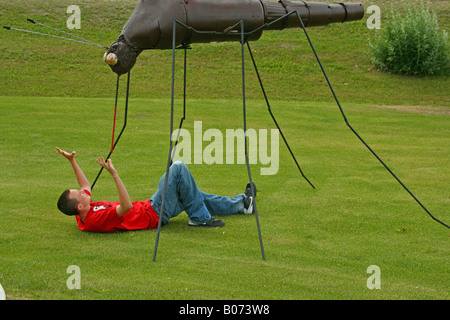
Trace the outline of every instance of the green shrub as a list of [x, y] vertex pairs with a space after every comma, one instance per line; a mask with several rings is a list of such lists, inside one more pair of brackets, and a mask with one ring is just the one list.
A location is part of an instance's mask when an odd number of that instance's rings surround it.
[[406, 75], [416, 75], [420, 76], [444, 74], [448, 75], [450, 70], [449, 66], [450, 62], [449, 54], [448, 35], [445, 31], [440, 31], [436, 15], [430, 11], [428, 7], [422, 3], [420, 7], [414, 6], [409, 6], [403, 15], [396, 13], [392, 10], [389, 19], [377, 40], [376, 44], [371, 46], [373, 61], [376, 67], [387, 72]]

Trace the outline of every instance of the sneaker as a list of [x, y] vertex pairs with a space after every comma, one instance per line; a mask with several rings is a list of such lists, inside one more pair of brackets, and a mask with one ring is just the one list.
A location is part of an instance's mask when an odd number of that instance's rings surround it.
[[244, 214], [250, 214], [254, 213], [254, 203], [256, 196], [256, 194], [257, 190], [255, 185], [253, 182], [247, 184], [245, 193], [244, 194]]
[[198, 223], [193, 221], [189, 219], [188, 225], [190, 226], [197, 227], [223, 227], [225, 224], [225, 222], [221, 220], [218, 220], [214, 218], [211, 218], [210, 220], [204, 223]]

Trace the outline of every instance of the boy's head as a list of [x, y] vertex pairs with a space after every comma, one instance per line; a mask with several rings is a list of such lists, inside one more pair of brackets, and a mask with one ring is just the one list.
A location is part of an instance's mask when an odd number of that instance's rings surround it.
[[78, 215], [83, 208], [89, 207], [90, 203], [90, 196], [83, 190], [72, 189], [68, 189], [63, 192], [60, 197], [57, 203], [57, 206], [60, 211], [69, 216]]

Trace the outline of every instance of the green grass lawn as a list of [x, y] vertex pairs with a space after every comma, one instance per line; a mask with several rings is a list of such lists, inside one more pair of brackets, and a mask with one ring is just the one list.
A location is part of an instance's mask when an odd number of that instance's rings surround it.
[[[266, 259], [262, 261], [255, 216], [234, 215], [224, 218], [227, 226], [217, 229], [188, 228], [186, 214], [181, 214], [162, 229], [156, 264], [152, 262], [156, 230], [107, 234], [84, 233], [78, 230], [74, 219], [57, 211], [56, 202], [63, 189], [78, 186], [69, 164], [55, 150], [55, 145], [69, 151], [76, 150], [78, 162], [92, 183], [99, 169], [95, 157], [108, 154], [111, 141], [116, 77], [102, 61], [103, 50], [9, 31], [0, 29], [0, 280], [8, 299], [288, 299], [449, 299], [449, 230], [432, 220], [347, 128], [301, 31], [268, 32], [252, 46], [274, 113], [304, 172], [317, 188], [313, 190], [302, 178], [280, 137], [279, 169], [276, 175], [260, 176], [261, 164], [251, 165], [253, 179], [258, 187], [258, 208]], [[394, 76], [375, 70], [368, 55], [368, 44], [377, 31], [367, 29], [364, 21], [310, 29], [310, 35], [351, 124], [406, 185], [437, 218], [449, 224], [450, 126], [449, 77], [412, 77]], [[148, 199], [156, 190], [156, 184], [165, 170], [169, 146], [170, 85], [171, 51], [148, 51], [141, 54], [132, 72], [131, 95], [127, 128], [112, 158], [133, 200]], [[195, 45], [189, 52], [187, 117], [183, 127], [193, 135], [194, 121], [202, 121], [203, 131], [212, 128], [221, 130], [242, 128], [240, 48], [237, 44]], [[106, 46], [115, 41], [137, 1], [45, 0], [0, 0], [0, 24], [41, 31], [25, 21], [30, 18], [64, 30], [69, 5], [80, 5], [82, 12], [82, 29], [74, 33]], [[231, 196], [243, 192], [248, 179], [246, 166], [239, 164], [189, 164], [200, 188], [207, 192]], [[247, 56], [248, 127], [258, 130], [275, 128], [264, 103], [250, 61]], [[99, 200], [119, 200], [113, 181], [105, 172], [95, 186], [93, 197]], [[81, 269], [81, 290], [69, 290], [65, 282], [70, 275], [66, 271], [73, 264]], [[429, 1], [444, 29], [449, 27], [449, 8], [441, 1]], [[369, 290], [367, 267], [377, 265], [381, 272], [381, 290]], [[119, 130], [123, 117], [125, 79], [122, 79], [117, 124]], [[177, 98], [181, 97], [182, 55], [177, 52]], [[384, 11], [399, 2], [382, 0], [376, 2]], [[181, 102], [176, 100], [175, 126], [182, 115]], [[363, 0], [365, 7], [373, 3]]]
[[[345, 126], [333, 104], [286, 102], [274, 103], [273, 109], [304, 171], [316, 186], [315, 191], [302, 179], [280, 139], [280, 172], [271, 176], [259, 176], [260, 165], [252, 165], [253, 179], [258, 187], [258, 208], [267, 261], [262, 261], [254, 216], [234, 215], [225, 218], [226, 227], [217, 229], [195, 229], [187, 227], [187, 216], [183, 213], [162, 229], [156, 264], [151, 262], [157, 230], [110, 234], [95, 234], [78, 231], [74, 218], [65, 216], [56, 210], [56, 199], [65, 188], [77, 186], [69, 164], [54, 150], [55, 146], [77, 151], [78, 162], [92, 182], [99, 168], [94, 158], [108, 153], [112, 122], [111, 99], [36, 98], [2, 97], [0, 101], [0, 119], [2, 123], [0, 240], [1, 282], [9, 299], [386, 299], [448, 299], [448, 230], [431, 219], [388, 174]], [[397, 110], [351, 104], [346, 106], [348, 118], [365, 139], [436, 216], [448, 222], [449, 134], [447, 109]], [[133, 99], [130, 104], [129, 124], [120, 143], [112, 157], [133, 200], [147, 199], [155, 190], [157, 181], [165, 169], [168, 147], [168, 100]], [[189, 100], [190, 111], [184, 127], [192, 132], [194, 120], [203, 122], [203, 128], [241, 128], [241, 103], [237, 101]], [[227, 195], [241, 193], [247, 181], [246, 165], [191, 165], [190, 169], [203, 191]], [[249, 101], [249, 128], [270, 128], [274, 127], [261, 101]], [[111, 176], [102, 175], [94, 190], [93, 199], [118, 200]], [[71, 265], [80, 266], [82, 290], [68, 290], [66, 269]], [[376, 264], [381, 270], [381, 290], [368, 290], [366, 268]]]

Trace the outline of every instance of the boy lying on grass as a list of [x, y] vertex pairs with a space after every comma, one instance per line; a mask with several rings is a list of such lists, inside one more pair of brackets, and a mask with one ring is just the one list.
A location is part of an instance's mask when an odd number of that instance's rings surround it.
[[225, 225], [224, 221], [215, 219], [211, 216], [239, 213], [249, 214], [254, 213], [254, 200], [256, 196], [256, 188], [254, 184], [247, 184], [245, 193], [237, 195], [232, 198], [205, 193], [199, 189], [190, 171], [183, 162], [174, 162], [170, 167], [164, 206], [164, 212], [161, 218], [161, 207], [165, 177], [164, 173], [158, 184], [158, 190], [150, 199], [142, 201], [131, 201], [126, 189], [110, 158], [105, 162], [103, 157], [98, 157], [97, 162], [112, 175], [119, 195], [119, 202], [101, 201], [93, 202], [91, 198], [91, 186], [75, 159], [76, 152], [69, 153], [56, 147], [56, 150], [70, 162], [78, 182], [80, 189], [69, 189], [64, 191], [60, 197], [57, 205], [59, 210], [67, 215], [75, 216], [80, 230], [95, 232], [110, 232], [128, 230], [140, 230], [157, 228], [160, 217], [162, 225], [167, 224], [171, 218], [175, 217], [184, 211], [188, 214], [189, 220], [188, 225], [198, 227], [221, 227]]

